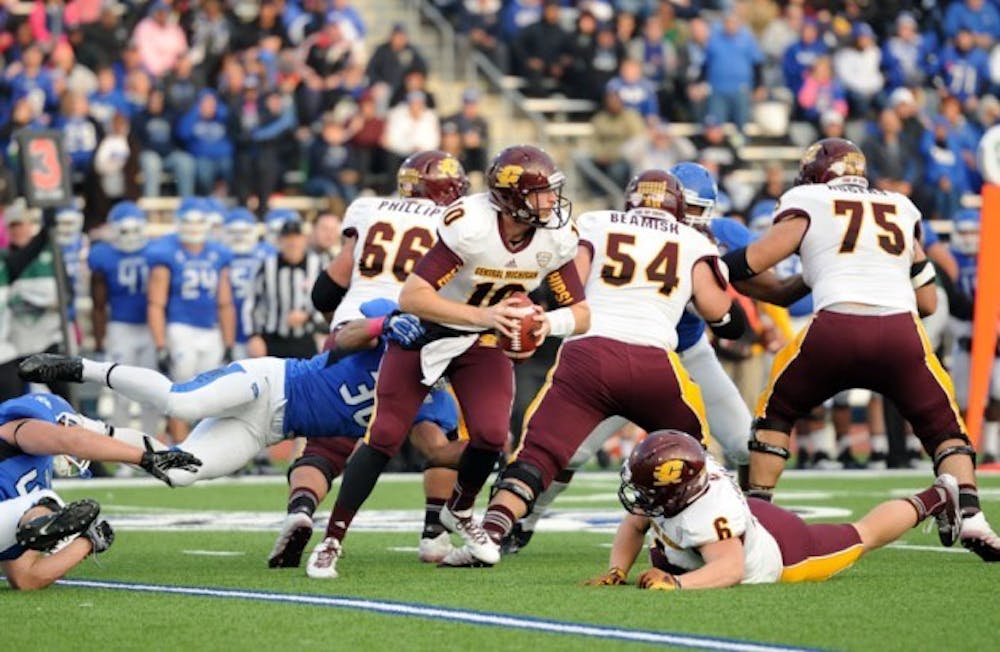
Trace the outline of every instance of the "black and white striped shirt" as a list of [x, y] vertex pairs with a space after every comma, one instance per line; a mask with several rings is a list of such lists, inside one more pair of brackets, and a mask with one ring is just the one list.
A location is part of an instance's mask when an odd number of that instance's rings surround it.
[[[313, 251], [308, 251], [304, 259], [298, 264], [290, 264], [279, 254], [272, 255], [261, 264], [256, 277], [253, 303], [253, 333], [268, 338], [303, 338], [311, 336], [316, 332], [317, 324], [311, 299], [311, 290], [315, 280], [323, 269], [321, 257]], [[288, 316], [298, 309], [310, 314], [310, 319], [300, 326], [293, 328], [288, 323]]]

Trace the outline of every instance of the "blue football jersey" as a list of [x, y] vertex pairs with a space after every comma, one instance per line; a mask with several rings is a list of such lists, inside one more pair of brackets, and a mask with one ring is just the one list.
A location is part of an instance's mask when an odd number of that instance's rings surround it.
[[163, 237], [150, 245], [148, 256], [150, 268], [163, 265], [170, 270], [170, 287], [166, 313], [167, 323], [179, 323], [201, 328], [214, 328], [217, 324], [217, 292], [221, 270], [230, 267], [231, 254], [227, 248], [213, 241], [207, 241], [200, 252], [193, 254], [182, 246], [176, 233]]
[[[376, 348], [351, 354], [338, 360], [326, 352], [305, 360], [290, 359], [286, 361], [284, 430], [287, 435], [314, 437], [343, 436], [359, 438], [364, 436], [374, 408], [375, 388], [379, 366], [385, 350], [384, 342]], [[447, 391], [437, 390], [428, 395], [414, 422], [431, 421], [447, 432], [457, 427], [458, 416], [454, 400]]]
[[87, 260], [92, 273], [99, 273], [104, 277], [107, 288], [110, 317], [111, 321], [133, 324], [146, 324], [147, 292], [147, 282], [149, 271], [148, 251], [150, 244], [135, 252], [123, 252], [107, 242], [100, 242], [92, 246]]
[[230, 280], [232, 287], [236, 320], [236, 343], [246, 343], [252, 329], [252, 317], [250, 313], [252, 302], [245, 301], [253, 296], [255, 277], [263, 261], [277, 252], [276, 248], [269, 244], [263, 242], [258, 244], [250, 254], [239, 254], [233, 253], [230, 268]]
[[958, 286], [961, 291], [971, 297], [975, 297], [977, 269], [977, 255], [971, 255], [963, 253], [955, 249], [952, 249], [952, 254], [958, 264], [959, 271]]

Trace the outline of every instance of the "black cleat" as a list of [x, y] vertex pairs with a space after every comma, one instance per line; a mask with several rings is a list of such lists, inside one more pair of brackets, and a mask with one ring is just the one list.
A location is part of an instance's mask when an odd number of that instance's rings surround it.
[[862, 470], [867, 468], [867, 464], [857, 459], [849, 450], [845, 450], [837, 457], [837, 461], [841, 463], [846, 470]]
[[38, 517], [19, 527], [16, 534], [17, 542], [25, 548], [38, 551], [49, 551], [63, 539], [85, 532], [97, 518], [100, 512], [100, 505], [92, 499], [83, 499], [69, 504], [43, 516]]
[[18, 365], [18, 373], [21, 379], [30, 382], [47, 383], [57, 381], [83, 382], [83, 369], [82, 358], [75, 356], [69, 356], [58, 354], [41, 353], [29, 356]]
[[506, 555], [515, 554], [528, 545], [533, 535], [533, 530], [524, 530], [519, 520], [501, 542], [501, 554]]
[[273, 568], [285, 568], [300, 567], [301, 558], [313, 532], [313, 522], [311, 517], [304, 513], [294, 512], [287, 515], [282, 525], [281, 531], [268, 559], [268, 567]]

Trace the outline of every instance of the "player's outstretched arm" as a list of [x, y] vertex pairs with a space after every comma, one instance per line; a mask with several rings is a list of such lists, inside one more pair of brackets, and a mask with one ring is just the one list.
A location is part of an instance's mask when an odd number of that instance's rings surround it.
[[229, 268], [224, 268], [219, 275], [217, 294], [217, 304], [218, 320], [224, 345], [227, 351], [231, 350], [235, 342], [236, 318], [229, 272]]
[[108, 296], [107, 283], [103, 272], [94, 270], [91, 274], [90, 291], [92, 302], [92, 308], [91, 313], [95, 346], [95, 351], [104, 351], [104, 346], [108, 320]]
[[695, 570], [675, 576], [655, 568], [644, 572], [639, 579], [640, 588], [664, 589], [668, 590], [722, 588], [733, 586], [741, 583], [744, 575], [744, 555], [742, 542], [737, 536], [701, 546], [699, 551], [706, 564]]
[[731, 282], [746, 280], [772, 267], [797, 251], [809, 225], [809, 220], [803, 215], [793, 215], [774, 223], [763, 236], [746, 247], [728, 252], [723, 258], [729, 269], [729, 278]]
[[933, 266], [928, 259], [923, 249], [919, 243], [915, 243], [914, 259], [911, 268], [911, 280], [914, 287], [919, 315], [925, 317], [935, 313], [937, 306], [936, 273]]
[[801, 274], [797, 274], [781, 280], [772, 270], [767, 270], [745, 281], [737, 281], [732, 284], [743, 295], [775, 305], [785, 307], [789, 306], [810, 293], [811, 289], [806, 284]]
[[158, 350], [165, 349], [166, 345], [166, 307], [168, 299], [170, 280], [170, 272], [168, 268], [158, 264], [150, 270], [147, 287], [148, 306], [147, 311], [147, 320], [152, 338], [155, 346]]
[[746, 329], [746, 317], [738, 302], [734, 302], [725, 290], [726, 284], [715, 259], [709, 260], [698, 260], [693, 269], [693, 300], [696, 308], [716, 336], [726, 339], [739, 339]]
[[613, 542], [609, 562], [609, 568], [604, 574], [586, 581], [585, 585], [592, 586], [618, 585], [626, 583], [628, 574], [644, 544], [645, 534], [649, 526], [649, 518], [634, 514], [627, 514], [620, 523]]

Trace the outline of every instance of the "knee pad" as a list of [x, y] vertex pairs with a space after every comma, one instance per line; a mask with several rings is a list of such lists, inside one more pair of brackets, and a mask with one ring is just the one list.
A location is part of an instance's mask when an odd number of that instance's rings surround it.
[[332, 485], [333, 480], [337, 474], [330, 461], [321, 456], [315, 455], [301, 456], [290, 465], [287, 472], [287, 476], [289, 483], [292, 472], [297, 468], [304, 467], [313, 467], [322, 473], [327, 482], [327, 490], [329, 491]]
[[786, 460], [790, 458], [790, 452], [788, 448], [771, 444], [758, 440], [756, 434], [758, 428], [773, 430], [780, 430], [774, 427], [763, 419], [756, 419], [747, 444], [748, 451], [763, 453], [773, 455]]
[[[971, 459], [974, 469], [976, 465], [977, 457], [975, 449], [970, 445], [965, 445], [949, 446], [934, 454], [933, 463], [934, 474], [938, 475], [939, 467], [943, 460], [953, 455], [968, 455]], [[968, 440], [963, 436], [948, 437], [950, 438], [956, 438]]]
[[[536, 498], [545, 490], [541, 470], [530, 464], [517, 460], [505, 468], [502, 475], [493, 488], [493, 494], [502, 489], [512, 493], [525, 503], [527, 510], [526, 514], [531, 512]], [[527, 485], [527, 490], [521, 485]]]

